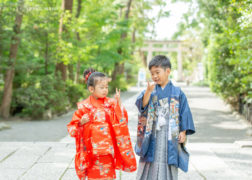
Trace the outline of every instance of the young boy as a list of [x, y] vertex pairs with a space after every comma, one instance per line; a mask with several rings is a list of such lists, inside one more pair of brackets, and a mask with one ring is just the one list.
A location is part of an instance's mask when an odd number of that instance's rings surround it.
[[147, 89], [140, 94], [136, 101], [136, 105], [141, 115], [139, 117], [137, 137], [137, 143], [135, 148], [136, 154], [140, 156], [140, 160], [137, 175], [137, 180], [174, 180], [178, 179], [178, 168], [181, 168], [185, 173], [188, 169], [189, 154], [185, 151], [184, 143], [186, 140], [186, 136], [195, 133], [195, 130], [191, 112], [185, 95], [180, 88], [174, 86], [169, 79], [171, 68], [170, 60], [166, 56], [158, 55], [151, 60], [149, 64], [149, 68], [153, 82], [152, 84], [148, 82]]

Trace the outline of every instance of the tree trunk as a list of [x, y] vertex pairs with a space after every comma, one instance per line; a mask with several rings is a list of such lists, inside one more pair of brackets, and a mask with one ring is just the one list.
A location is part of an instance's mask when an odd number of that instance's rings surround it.
[[119, 65], [119, 64], [117, 61], [114, 66], [114, 69], [112, 73], [112, 81], [116, 80], [116, 77], [119, 72], [118, 70], [119, 68], [118, 69]]
[[10, 53], [9, 60], [9, 68], [6, 72], [5, 76], [5, 80], [3, 96], [1, 105], [0, 109], [0, 113], [3, 118], [8, 118], [10, 114], [10, 107], [12, 99], [13, 83], [13, 81], [15, 73], [15, 66], [18, 49], [19, 43], [20, 43], [20, 39], [19, 36], [22, 22], [23, 14], [22, 9], [23, 11], [24, 4], [24, 0], [19, 0], [16, 14], [15, 23], [13, 29], [14, 34], [11, 39]]
[[[2, 21], [2, 12], [3, 6], [0, 6], [0, 42], [3, 42], [2, 41], [3, 37], [2, 38], [3, 32], [2, 26], [3, 28]], [[0, 43], [0, 64], [2, 60], [2, 44], [3, 43]], [[1, 70], [2, 70], [0, 66], [0, 72], [1, 74]]]
[[48, 34], [48, 32], [45, 33], [46, 38], [45, 51], [45, 73], [47, 76], [48, 72], [48, 68], [49, 54], [48, 56], [49, 49]]
[[78, 83], [82, 82], [80, 80], [80, 60], [78, 60], [76, 70], [76, 78], [75, 82]]
[[[76, 69], [75, 83], [80, 83], [80, 68], [81, 62], [80, 64], [80, 59], [78, 59]], [[78, 5], [77, 9], [76, 18], [79, 18], [82, 7], [82, 3], [81, 5], [82, 0], [78, 0]], [[77, 32], [76, 35], [77, 40], [79, 41], [81, 40], [80, 37], [79, 32]]]
[[60, 62], [56, 64], [56, 72], [57, 76], [59, 72], [60, 73], [59, 76], [60, 75], [62, 80], [65, 81], [66, 81], [67, 77], [67, 66], [62, 62]]
[[136, 38], [135, 33], [136, 35], [136, 28], [134, 27], [132, 34], [132, 43], [135, 44]]
[[[131, 43], [132, 41], [132, 46], [131, 44], [132, 49], [135, 49], [136, 33], [136, 28], [134, 27], [133, 29]], [[134, 51], [132, 51], [131, 54], [132, 56], [134, 53]]]
[[[116, 80], [117, 75], [120, 74], [120, 75], [124, 73], [124, 62], [120, 63], [116, 62], [118, 63], [115, 63], [114, 68], [114, 70], [112, 74], [112, 81]], [[132, 2], [132, 0], [128, 0], [127, 7], [127, 9], [125, 13], [124, 19], [127, 20], [129, 19], [130, 10]], [[123, 32], [121, 35], [120, 42], [121, 40], [121, 42], [127, 38], [127, 32]], [[119, 47], [117, 51], [119, 53], [117, 54], [122, 54], [123, 52], [122, 47]]]
[[[132, 2], [132, 0], [128, 0], [127, 7], [127, 9], [125, 13], [125, 18], [124, 16], [125, 20], [127, 20], [129, 19], [129, 15]], [[124, 40], [127, 36], [127, 32], [123, 32], [121, 36], [121, 40]]]
[[[80, 59], [78, 59], [76, 69], [76, 76], [74, 77], [76, 77], [75, 81], [76, 83], [80, 83], [81, 82], [80, 77], [80, 70], [81, 64]], [[76, 36], [78, 41], [80, 41], [81, 40], [78, 32], [77, 31]], [[80, 1], [82, 0], [78, 0], [78, 2]]]
[[82, 0], [78, 0], [78, 4], [77, 9], [76, 18], [79, 18], [82, 7], [82, 3], [81, 5]]
[[69, 78], [70, 79], [73, 81], [74, 81], [74, 77], [73, 66], [72, 64], [68, 64]]
[[144, 53], [143, 51], [139, 51], [140, 55], [140, 56], [145, 67], [148, 68], [147, 59], [147, 58]]
[[[56, 75], [59, 71], [60, 72], [62, 80], [65, 81], [66, 81], [67, 77], [67, 66], [62, 62], [58, 62], [56, 65]], [[72, 12], [73, 0], [62, 0], [62, 10], [64, 11], [68, 11], [66, 10], [70, 11], [70, 13]], [[59, 31], [60, 38], [61, 38], [62, 32], [67, 30], [64, 28], [63, 19], [63, 14], [60, 20]]]

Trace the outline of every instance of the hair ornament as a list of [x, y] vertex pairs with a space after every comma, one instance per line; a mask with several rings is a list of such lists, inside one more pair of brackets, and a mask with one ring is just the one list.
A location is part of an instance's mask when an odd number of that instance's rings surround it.
[[89, 77], [92, 73], [93, 72], [89, 72], [85, 77], [85, 82], [87, 82]]

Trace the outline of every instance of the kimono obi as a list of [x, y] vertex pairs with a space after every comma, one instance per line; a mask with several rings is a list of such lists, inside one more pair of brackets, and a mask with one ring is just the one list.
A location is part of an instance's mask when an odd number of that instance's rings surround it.
[[111, 135], [112, 131], [111, 123], [109, 123], [110, 116], [109, 112], [111, 112], [109, 110], [105, 110], [100, 108], [95, 108], [97, 109], [93, 109], [89, 116], [90, 120], [89, 127], [90, 135], [89, 133], [91, 151], [93, 155], [99, 155], [97, 156], [104, 155], [112, 155], [113, 158], [114, 156], [114, 147], [113, 140]]

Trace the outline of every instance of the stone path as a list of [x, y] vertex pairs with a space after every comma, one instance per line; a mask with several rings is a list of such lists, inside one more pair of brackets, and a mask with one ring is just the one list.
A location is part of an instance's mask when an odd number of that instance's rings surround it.
[[[251, 126], [241, 119], [239, 119], [232, 114], [228, 106], [227, 106], [207, 88], [197, 87], [187, 87], [182, 84], [182, 88], [188, 97], [189, 103], [192, 110], [197, 132], [196, 134], [188, 138], [187, 147], [191, 154], [190, 159], [189, 172], [185, 174], [179, 170], [179, 179], [184, 180], [222, 180], [226, 178], [230, 180], [247, 180], [252, 179], [252, 174], [251, 170], [252, 164], [252, 138], [246, 135], [246, 132]], [[14, 180], [18, 179], [27, 180], [77, 180], [74, 167], [74, 160], [75, 148], [74, 139], [69, 137], [65, 132], [66, 137], [60, 139], [59, 137], [48, 140], [42, 138], [40, 141], [36, 140], [36, 129], [32, 129], [35, 140], [29, 142], [27, 138], [21, 142], [17, 142], [19, 137], [23, 136], [28, 128], [24, 128], [25, 131], [20, 130], [15, 133], [10, 133], [13, 139], [17, 139], [15, 142], [1, 140], [2, 133], [8, 136], [8, 130], [4, 130], [0, 131], [0, 158], [0, 180]], [[132, 92], [139, 92], [143, 89], [132, 88], [129, 96], [124, 97], [123, 103], [127, 110], [129, 115], [129, 127], [133, 145], [136, 141], [137, 110], [134, 104], [137, 95]], [[117, 172], [117, 179], [134, 180], [137, 173]], [[67, 122], [70, 121], [71, 114], [65, 115], [69, 119], [62, 120], [59, 126], [65, 127]], [[37, 136], [44, 136], [39, 131]], [[51, 131], [54, 128], [50, 127], [47, 131]], [[49, 133], [49, 137], [54, 135]]]

